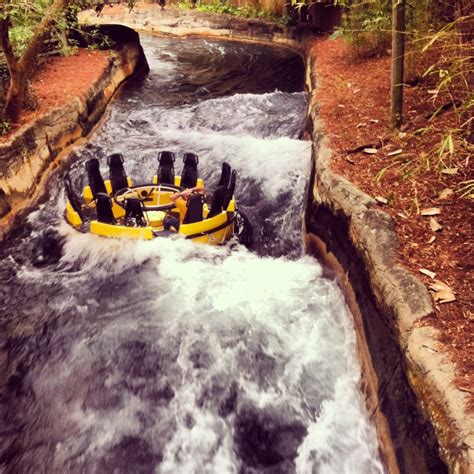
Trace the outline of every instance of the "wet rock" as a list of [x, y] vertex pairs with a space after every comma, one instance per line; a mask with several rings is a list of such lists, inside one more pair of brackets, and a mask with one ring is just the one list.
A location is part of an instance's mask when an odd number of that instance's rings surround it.
[[109, 449], [105, 455], [101, 459], [98, 468], [98, 472], [128, 473], [141, 474], [154, 473], [158, 464], [162, 461], [162, 454], [154, 452], [152, 448], [146, 440], [135, 436], [125, 436], [122, 440]]
[[294, 471], [293, 461], [297, 454], [297, 449], [308, 432], [302, 422], [293, 419], [276, 409], [266, 409], [262, 410], [249, 405], [244, 405], [240, 410], [236, 418], [234, 439], [238, 453], [248, 472], [248, 468], [266, 468], [271, 467], [290, 472]]

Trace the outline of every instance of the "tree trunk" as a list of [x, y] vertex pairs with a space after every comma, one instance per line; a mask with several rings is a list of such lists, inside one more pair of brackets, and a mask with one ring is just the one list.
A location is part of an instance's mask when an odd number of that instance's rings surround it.
[[405, 8], [406, 0], [393, 0], [392, 15], [392, 60], [391, 83], [391, 124], [392, 128], [399, 128], [402, 122], [403, 104], [404, 61], [405, 47]]
[[21, 67], [17, 67], [13, 70], [10, 70], [10, 81], [5, 103], [4, 114], [7, 119], [13, 123], [18, 122], [24, 103], [25, 94], [27, 79]]
[[9, 18], [0, 20], [0, 37], [10, 74], [10, 82], [5, 105], [4, 114], [9, 121], [13, 122], [17, 122], [25, 101], [25, 94], [27, 86], [27, 81], [30, 77], [33, 67], [37, 62], [37, 58], [46, 35], [49, 33], [57, 18], [72, 0], [55, 0], [49, 8], [42, 20], [35, 29], [35, 32], [19, 62], [14, 56], [11, 46], [8, 33], [9, 29]]

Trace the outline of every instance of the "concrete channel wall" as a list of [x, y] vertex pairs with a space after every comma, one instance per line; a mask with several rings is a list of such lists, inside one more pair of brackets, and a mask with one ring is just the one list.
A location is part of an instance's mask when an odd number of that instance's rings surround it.
[[[435, 330], [420, 324], [421, 318], [432, 311], [431, 300], [423, 284], [395, 262], [396, 238], [389, 216], [377, 209], [374, 200], [330, 170], [331, 151], [325, 143], [325, 132], [318, 122], [317, 101], [315, 95], [317, 68], [317, 59], [309, 55], [305, 37], [299, 30], [290, 30], [258, 20], [248, 20], [189, 11], [169, 11], [165, 16], [144, 10], [112, 16], [105, 11], [99, 19], [93, 12], [84, 12], [81, 19], [103, 23], [115, 23], [151, 33], [182, 36], [199, 35], [274, 43], [292, 48], [305, 58], [307, 66], [306, 80], [309, 103], [306, 134], [313, 142], [312, 166], [305, 213], [305, 232], [308, 250], [321, 259], [332, 274], [336, 275], [354, 315], [358, 338], [358, 349], [363, 369], [362, 389], [365, 394], [368, 408], [377, 428], [382, 456], [390, 472], [423, 473], [473, 473], [473, 441], [472, 418], [466, 415], [464, 394], [455, 388], [453, 366], [437, 341]], [[59, 110], [52, 111], [40, 124], [27, 125], [7, 143], [0, 146], [1, 187], [7, 208], [15, 200], [31, 202], [41, 191], [40, 178], [50, 170], [52, 161], [63, 149], [88, 132], [99, 119], [118, 85], [143, 63], [139, 47], [127, 46], [96, 85], [88, 101], [67, 104]], [[15, 215], [15, 209], [7, 214]]]

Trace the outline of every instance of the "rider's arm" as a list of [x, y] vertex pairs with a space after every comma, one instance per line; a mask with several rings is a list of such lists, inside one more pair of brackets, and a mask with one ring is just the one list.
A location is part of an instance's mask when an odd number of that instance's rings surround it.
[[193, 193], [193, 192], [197, 192], [201, 193], [204, 192], [204, 187], [198, 186], [192, 188], [188, 188], [183, 191], [175, 193], [171, 195], [170, 196], [170, 200], [175, 203], [177, 199]]

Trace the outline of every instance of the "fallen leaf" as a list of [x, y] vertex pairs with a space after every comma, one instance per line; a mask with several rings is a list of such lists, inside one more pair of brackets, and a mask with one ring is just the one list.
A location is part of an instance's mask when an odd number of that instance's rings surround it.
[[456, 300], [456, 299], [455, 295], [451, 292], [446, 290], [442, 290], [437, 292], [433, 295], [434, 302], [435, 301], [436, 301], [440, 303], [446, 303], [451, 302]]
[[442, 230], [443, 228], [432, 216], [430, 219], [430, 227], [433, 232], [436, 232]]
[[346, 157], [346, 161], [347, 161], [351, 164], [355, 164], [354, 160], [350, 159], [352, 158]]
[[453, 175], [457, 174], [458, 170], [458, 168], [446, 168], [442, 170], [441, 173], [449, 175]]
[[419, 272], [427, 276], [432, 279], [434, 279], [436, 275], [436, 273], [431, 271], [427, 269], [421, 268], [423, 269], [419, 269]]
[[375, 199], [378, 202], [384, 204], [388, 204], [388, 200], [387, 199], [380, 196], [376, 196]]
[[373, 123], [377, 123], [380, 121], [377, 119], [370, 119], [370, 122]]
[[388, 153], [387, 156], [395, 156], [404, 152], [403, 151], [402, 149], [398, 149]]
[[374, 148], [364, 148], [363, 151], [364, 153], [369, 154], [376, 154], [378, 150]]
[[360, 122], [362, 123], [358, 123], [356, 126], [356, 128], [360, 128], [366, 126], [366, 123], [364, 122]]
[[448, 198], [454, 194], [454, 191], [450, 188], [446, 188], [440, 192], [438, 196], [438, 199], [442, 199], [443, 200]]
[[421, 213], [422, 216], [430, 216], [437, 215], [441, 213], [441, 210], [438, 208], [428, 208], [421, 211]]
[[427, 243], [430, 244], [431, 244], [436, 240], [436, 236], [432, 236], [432, 238], [431, 236]]

